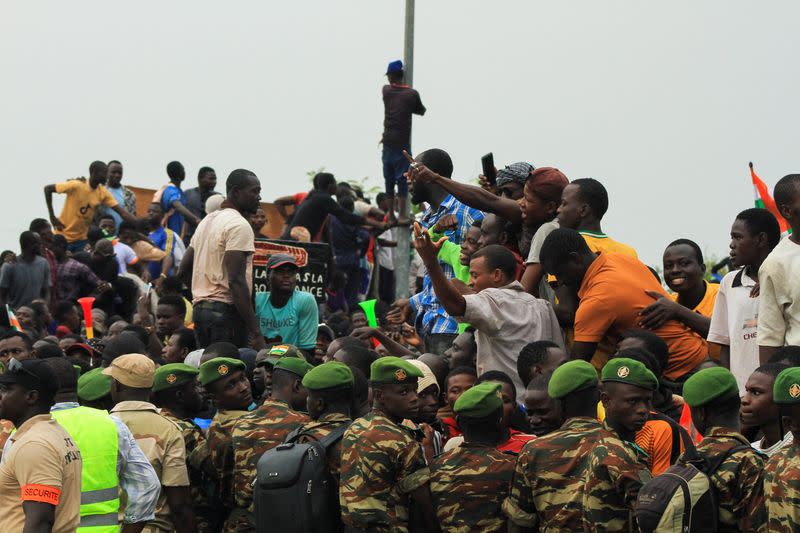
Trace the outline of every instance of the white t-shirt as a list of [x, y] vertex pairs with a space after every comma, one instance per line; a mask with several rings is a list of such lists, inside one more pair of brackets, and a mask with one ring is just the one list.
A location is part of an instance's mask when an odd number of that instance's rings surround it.
[[759, 269], [760, 290], [758, 336], [759, 346], [781, 347], [785, 345], [800, 345], [800, 246], [787, 237], [776, 246]]
[[768, 448], [762, 448], [763, 438], [761, 440], [751, 443], [751, 446], [755, 449], [765, 454], [769, 457], [771, 457], [784, 448], [791, 445], [793, 442], [793, 435], [791, 431], [786, 433], [783, 439], [777, 442]]
[[233, 303], [227, 273], [224, 268], [223, 259], [226, 251], [242, 251], [248, 253], [246, 272], [246, 279], [252, 293], [252, 277], [253, 254], [255, 250], [253, 229], [239, 212], [231, 208], [224, 208], [207, 215], [198, 226], [191, 240], [191, 246], [194, 250], [194, 261], [191, 287], [195, 304], [204, 300], [218, 301], [229, 304]]
[[[390, 270], [394, 270], [394, 252], [395, 248], [376, 245], [378, 262], [380, 267]], [[396, 241], [396, 228], [391, 228], [380, 234], [378, 238], [388, 241]]]
[[[541, 225], [537, 230], [532, 238], [528, 256], [526, 260], [526, 265], [531, 264], [537, 264], [541, 263], [540, 254], [542, 245], [549, 234], [560, 227], [556, 218]], [[546, 273], [542, 277], [539, 283], [539, 296], [554, 305], [555, 303], [555, 294], [548, 282], [548, 277]]]
[[730, 347], [730, 369], [736, 378], [741, 394], [743, 394], [746, 381], [759, 365], [757, 330], [759, 306], [759, 298], [751, 298], [750, 293], [756, 282], [741, 269], [727, 273], [720, 283], [711, 319], [707, 341]]

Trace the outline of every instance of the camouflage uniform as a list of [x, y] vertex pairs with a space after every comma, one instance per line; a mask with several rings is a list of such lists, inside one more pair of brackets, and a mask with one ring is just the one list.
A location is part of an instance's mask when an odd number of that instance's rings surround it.
[[[766, 456], [755, 450], [750, 449], [735, 452], [726, 458], [711, 478], [718, 497], [719, 513], [719, 532], [758, 531], [762, 529], [766, 521], [763, 486], [763, 469], [767, 461]], [[701, 443], [696, 446], [698, 454], [705, 458], [713, 459], [733, 447], [751, 444], [745, 437], [730, 429], [719, 427], [712, 427], [705, 434]]]
[[354, 421], [343, 437], [341, 466], [340, 495], [343, 522], [349, 526], [359, 528], [373, 528], [378, 532], [408, 533], [409, 509], [409, 494], [430, 481], [430, 471], [426, 464], [420, 444], [413, 437], [411, 431], [394, 422], [379, 410], [374, 410], [365, 416]]
[[[304, 443], [314, 440], [318, 441], [324, 438], [333, 430], [343, 424], [353, 422], [348, 416], [338, 413], [323, 414], [318, 420], [308, 422], [300, 427], [297, 431], [298, 436], [295, 442]], [[340, 440], [328, 450], [326, 458], [329, 471], [331, 475], [336, 482], [338, 492], [338, 482], [340, 477], [341, 459], [341, 447], [342, 441]]]
[[273, 399], [269, 399], [255, 410], [236, 421], [231, 430], [233, 464], [232, 473], [232, 494], [235, 508], [226, 522], [224, 532], [243, 531], [256, 531], [252, 514], [253, 510], [253, 481], [256, 476], [257, 462], [264, 453], [282, 443], [287, 435], [309, 419], [306, 415], [292, 410], [286, 402]]
[[207, 455], [216, 474], [215, 505], [221, 506], [220, 511], [223, 517], [227, 515], [234, 506], [233, 495], [233, 480], [234, 458], [231, 436], [232, 427], [238, 419], [250, 413], [243, 410], [220, 410], [215, 415], [209, 427], [205, 446], [200, 446], [199, 453]]
[[764, 473], [764, 494], [768, 519], [767, 530], [771, 532], [793, 532], [800, 531], [800, 443], [796, 440], [792, 445], [783, 449], [770, 458], [766, 465]]
[[160, 414], [173, 422], [180, 428], [186, 446], [187, 467], [191, 484], [190, 489], [196, 521], [196, 528], [199, 533], [209, 533], [213, 531], [212, 524], [212, 511], [206, 490], [211, 482], [203, 470], [202, 465], [208, 456], [208, 451], [206, 445], [206, 437], [201, 428], [195, 424], [192, 420], [179, 418], [165, 408], [161, 408]]
[[652, 478], [647, 466], [648, 462], [647, 454], [634, 443], [622, 440], [617, 433], [604, 423], [599, 433], [597, 442], [592, 450], [584, 479], [583, 505], [585, 525], [588, 531], [632, 531], [636, 529], [634, 513], [634, 507], [639, 490], [643, 484]]
[[601, 433], [601, 425], [595, 418], [575, 417], [567, 420], [559, 430], [534, 440], [525, 445], [517, 460], [509, 497], [503, 502], [503, 509], [511, 521], [520, 527], [535, 528], [542, 532], [553, 531], [583, 531], [583, 499], [585, 476], [591, 453]]
[[452, 533], [466, 533], [477, 530], [485, 533], [506, 531], [506, 521], [501, 509], [502, 502], [508, 494], [516, 459], [515, 455], [501, 452], [494, 447], [476, 443], [465, 442], [453, 450], [437, 457], [431, 464], [431, 488], [432, 499], [442, 531]]

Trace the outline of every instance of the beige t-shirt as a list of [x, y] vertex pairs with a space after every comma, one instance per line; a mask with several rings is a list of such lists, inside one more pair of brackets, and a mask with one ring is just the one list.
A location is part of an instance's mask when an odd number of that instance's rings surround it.
[[517, 390], [517, 400], [522, 404], [525, 393], [525, 386], [521, 382], [517, 372], [516, 363], [522, 348], [528, 343], [540, 340], [548, 340], [564, 347], [561, 331], [553, 309], [548, 301], [534, 297], [526, 292], [519, 282], [515, 281], [503, 287], [482, 289], [479, 293], [464, 296], [466, 306], [464, 316], [456, 318], [461, 322], [467, 322], [476, 328], [475, 338], [477, 346], [477, 371], [479, 375], [491, 370], [501, 370], [513, 379]]
[[[167, 487], [190, 486], [186, 460], [185, 443], [180, 428], [172, 421], [159, 414], [156, 406], [148, 402], [126, 401], [118, 403], [111, 412], [127, 425], [138, 445], [150, 462], [156, 472], [162, 486]], [[155, 512], [155, 520], [148, 523], [148, 528], [172, 531], [173, 527], [166, 498], [166, 493], [162, 490], [159, 496]], [[124, 509], [120, 509], [120, 517], [122, 518]]]
[[757, 337], [759, 346], [781, 347], [785, 345], [800, 345], [800, 281], [800, 246], [787, 237], [777, 245], [762, 264], [759, 270], [759, 278], [760, 290]]
[[48, 503], [56, 506], [53, 533], [74, 532], [80, 521], [79, 509], [80, 503], [82, 462], [80, 452], [69, 434], [48, 413], [30, 418], [10, 437], [7, 451], [0, 466], [0, 532], [23, 532], [25, 521], [22, 501], [34, 501]]
[[248, 252], [246, 279], [252, 292], [252, 265], [255, 248], [253, 231], [251, 226], [239, 212], [231, 208], [224, 208], [207, 215], [198, 226], [190, 244], [194, 251], [194, 260], [192, 282], [193, 303], [208, 300], [217, 301], [229, 304], [233, 303], [229, 287], [229, 281], [224, 268], [223, 259], [226, 251], [241, 251]]

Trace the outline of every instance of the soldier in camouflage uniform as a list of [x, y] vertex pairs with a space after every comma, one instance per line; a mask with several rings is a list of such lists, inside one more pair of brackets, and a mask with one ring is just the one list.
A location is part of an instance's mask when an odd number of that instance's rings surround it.
[[231, 433], [234, 463], [233, 468], [233, 488], [234, 510], [226, 521], [223, 532], [255, 532], [253, 496], [253, 482], [256, 477], [256, 469], [258, 461], [264, 453], [282, 443], [288, 434], [310, 419], [299, 411], [305, 407], [307, 392], [301, 382], [304, 375], [313, 367], [303, 359], [292, 357], [283, 357], [275, 363], [272, 376], [272, 396], [254, 411], [242, 417], [233, 425]]
[[517, 459], [510, 495], [503, 503], [503, 510], [509, 518], [509, 531], [531, 530], [548, 531], [583, 531], [583, 497], [585, 478], [592, 450], [596, 444], [601, 431], [601, 426], [596, 417], [599, 396], [597, 373], [591, 364], [583, 360], [575, 360], [560, 366], [552, 375], [547, 387], [547, 394], [558, 404], [558, 410], [565, 420], [559, 429], [527, 443]]
[[654, 374], [641, 363], [632, 359], [620, 357], [610, 360], [602, 370], [603, 389], [600, 396], [606, 411], [606, 417], [597, 442], [592, 450], [584, 480], [583, 504], [585, 525], [589, 531], [632, 531], [636, 530], [634, 508], [640, 487], [652, 478], [649, 470], [647, 454], [634, 443], [635, 433], [644, 426], [651, 408], [652, 396], [659, 383]]
[[495, 449], [504, 439], [505, 433], [502, 428], [503, 404], [500, 392], [501, 384], [494, 382], [485, 382], [468, 389], [455, 402], [454, 409], [459, 427], [463, 429], [464, 441], [461, 445], [438, 457], [432, 462], [430, 488], [433, 502], [442, 531], [452, 533], [466, 533], [477, 530], [486, 533], [506, 531], [506, 520], [501, 510], [502, 502], [508, 494], [515, 463], [515, 456]]
[[[311, 369], [301, 382], [308, 392], [307, 406], [311, 421], [304, 424], [295, 430], [290, 437], [296, 438], [296, 442], [303, 443], [313, 440], [319, 441], [328, 435], [331, 431], [344, 424], [350, 424], [352, 420], [351, 413], [353, 405], [353, 390], [354, 378], [351, 369], [346, 365], [337, 361], [331, 361]], [[341, 440], [330, 447], [327, 453], [327, 461], [330, 474], [336, 482], [337, 495], [341, 460]]]
[[794, 440], [791, 446], [786, 447], [770, 458], [765, 468], [764, 481], [768, 531], [783, 532], [800, 532], [800, 368], [793, 367], [782, 371], [776, 378], [773, 388], [773, 401], [779, 405], [781, 414], [788, 420], [788, 429], [792, 432]]
[[422, 524], [426, 532], [434, 533], [439, 530], [431, 500], [429, 487], [430, 471], [425, 462], [422, 450], [409, 429], [401, 425], [402, 421], [416, 416], [418, 410], [417, 379], [423, 375], [420, 370], [406, 361], [396, 357], [383, 357], [372, 363], [370, 374], [374, 395], [373, 408], [367, 415], [354, 421], [345, 434], [342, 443], [340, 494], [343, 521], [347, 531], [368, 530], [379, 532], [405, 533], [409, 531], [409, 521]]
[[161, 409], [160, 414], [173, 422], [180, 428], [186, 448], [186, 462], [189, 475], [191, 496], [196, 519], [196, 528], [199, 533], [209, 533], [213, 531], [212, 525], [215, 521], [206, 490], [211, 481], [208, 473], [211, 466], [208, 458], [205, 433], [193, 420], [202, 407], [203, 402], [199, 389], [197, 378], [199, 371], [192, 366], [182, 363], [173, 363], [159, 367], [155, 372], [153, 388], [154, 402]]
[[[213, 397], [217, 411], [210, 424], [205, 445], [199, 447], [199, 454], [207, 454], [215, 477], [214, 497], [211, 503], [221, 520], [226, 520], [234, 506], [233, 489], [234, 456], [231, 435], [231, 430], [237, 420], [248, 413], [252, 403], [252, 395], [249, 381], [245, 373], [245, 363], [236, 359], [218, 357], [205, 362], [200, 367], [200, 382]], [[218, 529], [221, 524], [219, 522], [213, 525]]]
[[715, 472], [711, 473], [710, 478], [717, 494], [719, 510], [719, 532], [758, 531], [763, 528], [766, 520], [763, 498], [763, 471], [766, 461], [766, 456], [752, 448], [748, 439], [739, 433], [740, 423], [739, 415], [740, 405], [739, 389], [735, 376], [728, 370], [720, 366], [701, 370], [689, 378], [684, 384], [683, 396], [686, 403], [690, 408], [694, 425], [703, 435], [703, 441], [696, 446], [697, 453], [710, 462], [738, 446], [747, 446], [742, 450], [730, 453]]

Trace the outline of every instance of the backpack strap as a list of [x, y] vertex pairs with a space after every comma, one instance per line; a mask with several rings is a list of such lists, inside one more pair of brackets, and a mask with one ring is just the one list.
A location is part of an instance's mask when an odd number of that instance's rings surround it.
[[326, 450], [329, 448], [341, 439], [346, 431], [352, 423], [352, 421], [349, 421], [338, 426], [334, 429], [325, 437], [319, 440], [319, 442]]
[[748, 450], [752, 450], [751, 445], [739, 445], [731, 447], [731, 448], [715, 457], [711, 460], [706, 459], [707, 469], [705, 473], [710, 478], [719, 468], [724, 461], [731, 455], [739, 451]]
[[695, 447], [687, 431], [678, 423], [670, 417], [658, 412], [650, 412], [650, 419], [664, 421], [670, 426], [672, 439], [672, 449], [670, 459], [670, 464], [675, 464], [680, 456], [681, 454], [681, 442], [683, 442], [684, 451], [688, 451], [689, 449]]
[[290, 432], [285, 438], [283, 442], [286, 443], [292, 443], [300, 436], [302, 428], [302, 426], [299, 426]]
[[[323, 448], [327, 450], [332, 445], [339, 441], [343, 436], [344, 432], [348, 429], [352, 421], [347, 421], [349, 422], [340, 425], [335, 428], [325, 437], [318, 440], [318, 441]], [[301, 425], [288, 434], [284, 440], [284, 443], [294, 443], [299, 437], [303, 435], [303, 428]]]

